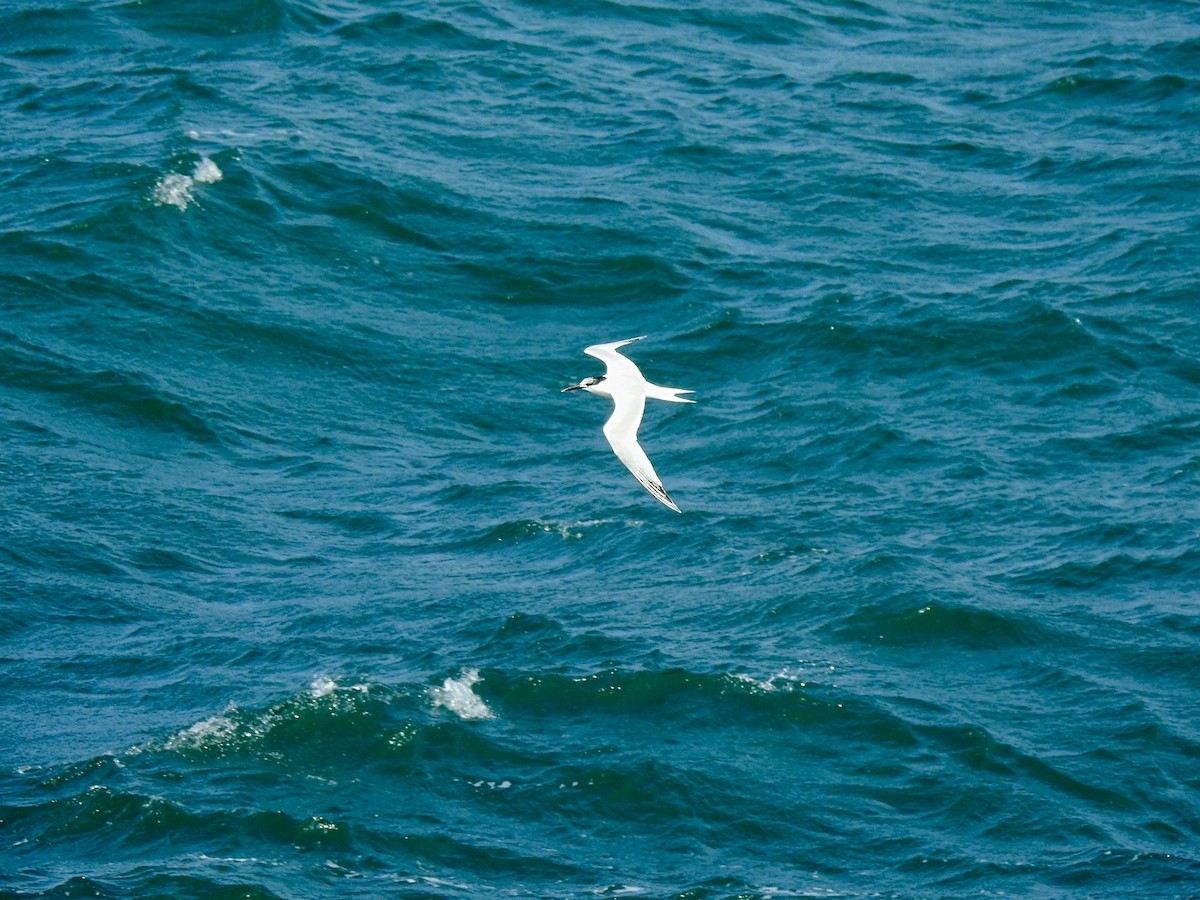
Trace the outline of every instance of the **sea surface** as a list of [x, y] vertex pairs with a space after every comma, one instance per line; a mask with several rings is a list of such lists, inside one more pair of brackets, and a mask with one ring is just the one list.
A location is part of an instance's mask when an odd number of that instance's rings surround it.
[[[0, 9], [0, 898], [379, 898], [1200, 897], [1200, 4], [1194, 1], [816, 0], [7, 0]], [[693, 391], [694, 406], [649, 402], [640, 438], [681, 515], [643, 490], [604, 442], [609, 400], [561, 388], [604, 370], [583, 347], [643, 335], [625, 350], [652, 382]]]

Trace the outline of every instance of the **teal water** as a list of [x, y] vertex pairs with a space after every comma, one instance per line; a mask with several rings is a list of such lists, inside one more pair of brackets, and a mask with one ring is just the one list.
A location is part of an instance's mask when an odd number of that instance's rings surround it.
[[[543, 2], [539, 0], [373, 3], [360, 0], [13, 0], [0, 18], [0, 897], [659, 897], [1200, 896], [1200, 10], [1196, 3]], [[653, 382], [695, 390], [696, 405], [650, 404], [640, 436], [682, 516], [645, 493], [604, 444], [605, 399], [558, 390], [602, 369], [583, 347], [642, 334], [628, 352]]]

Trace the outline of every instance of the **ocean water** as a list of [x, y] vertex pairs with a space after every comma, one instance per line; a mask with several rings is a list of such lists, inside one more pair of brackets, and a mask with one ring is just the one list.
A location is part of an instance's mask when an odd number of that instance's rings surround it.
[[[631, 897], [1200, 897], [1200, 6], [1196, 2], [563, 0], [7, 0], [0, 24], [0, 898]], [[653, 382], [694, 390], [695, 405], [649, 404], [640, 439], [683, 514], [662, 507], [622, 467], [601, 436], [609, 402], [560, 388], [603, 370], [584, 346], [647, 334], [627, 351]]]

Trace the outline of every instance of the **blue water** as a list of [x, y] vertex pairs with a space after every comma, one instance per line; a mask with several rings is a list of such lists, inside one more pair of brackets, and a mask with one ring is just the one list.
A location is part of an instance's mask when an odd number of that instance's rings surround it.
[[[8, 0], [0, 23], [0, 897], [235, 898], [1200, 896], [1200, 5], [1194, 2], [626, 2], [302, 0]], [[694, 406], [650, 402], [640, 437], [682, 515], [656, 502], [612, 455], [601, 432], [609, 402], [560, 388], [603, 371], [584, 346], [647, 334], [626, 350], [653, 382], [696, 391]]]

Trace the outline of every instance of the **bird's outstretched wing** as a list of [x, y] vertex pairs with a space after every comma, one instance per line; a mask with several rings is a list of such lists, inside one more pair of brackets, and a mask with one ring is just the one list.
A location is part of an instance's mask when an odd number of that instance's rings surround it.
[[667, 506], [677, 512], [682, 512], [667, 493], [647, 456], [637, 441], [637, 435], [644, 409], [644, 396], [640, 394], [624, 393], [614, 396], [614, 412], [605, 425], [603, 431], [615, 454], [641, 484], [655, 497]]
[[585, 348], [584, 353], [604, 362], [607, 367], [607, 377], [615, 377], [624, 376], [644, 380], [640, 371], [634, 363], [617, 352], [618, 348], [642, 339], [646, 336], [640, 336], [634, 338], [602, 344], [593, 345]]

